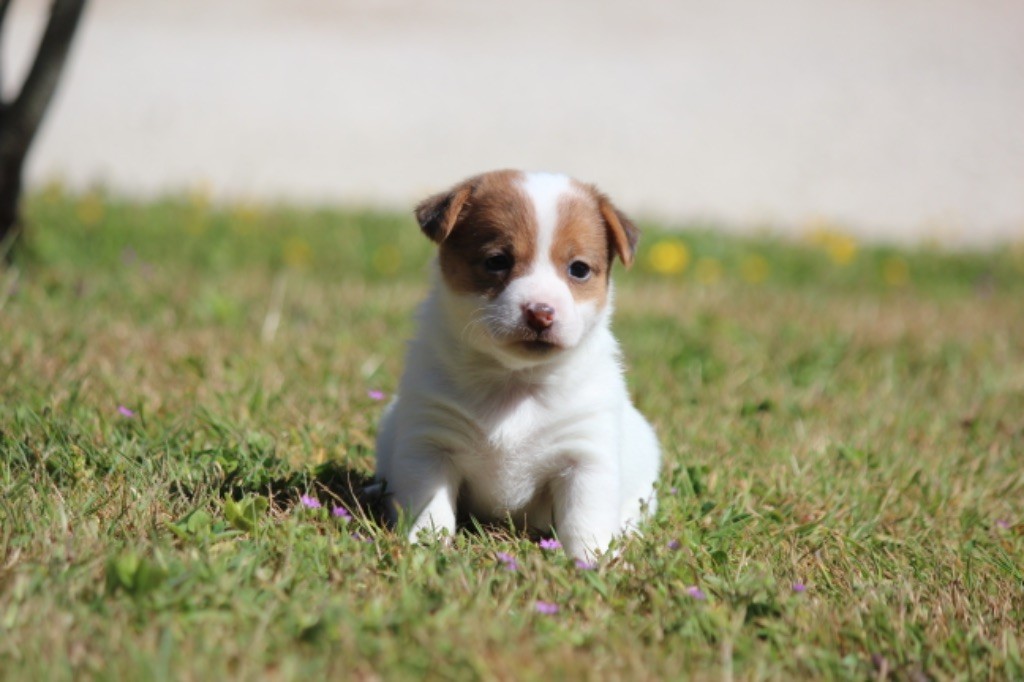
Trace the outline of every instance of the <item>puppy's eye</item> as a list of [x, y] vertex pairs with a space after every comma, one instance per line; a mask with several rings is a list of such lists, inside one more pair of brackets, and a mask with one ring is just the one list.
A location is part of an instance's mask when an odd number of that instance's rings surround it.
[[511, 256], [504, 254], [495, 254], [485, 259], [483, 263], [484, 267], [488, 272], [496, 274], [502, 273], [511, 269], [513, 263]]
[[571, 263], [569, 267], [569, 273], [572, 278], [581, 281], [587, 280], [590, 276], [592, 272], [591, 267], [583, 261], [578, 260]]

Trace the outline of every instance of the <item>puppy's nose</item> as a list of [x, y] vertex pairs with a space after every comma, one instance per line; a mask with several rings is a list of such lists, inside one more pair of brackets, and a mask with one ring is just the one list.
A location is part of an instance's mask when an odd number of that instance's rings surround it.
[[527, 325], [536, 332], [540, 332], [552, 326], [555, 315], [555, 311], [553, 307], [545, 303], [532, 303], [523, 305], [523, 314]]

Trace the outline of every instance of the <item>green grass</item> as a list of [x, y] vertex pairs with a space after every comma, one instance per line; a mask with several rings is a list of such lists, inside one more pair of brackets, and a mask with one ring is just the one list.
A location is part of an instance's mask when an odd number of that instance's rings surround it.
[[[374, 430], [382, 406], [366, 392], [395, 390], [416, 303], [423, 296], [431, 247], [407, 215], [269, 207], [211, 207], [199, 196], [138, 205], [98, 194], [72, 198], [52, 187], [29, 201], [27, 240], [14, 268], [0, 274], [0, 679], [494, 679], [864, 678], [1022, 679], [1024, 671], [1024, 250], [952, 254], [933, 249], [860, 248], [834, 234], [798, 244], [766, 238], [728, 238], [700, 226], [669, 234], [648, 226], [636, 269], [618, 272], [616, 329], [626, 352], [632, 394], [659, 431], [665, 453], [659, 512], [643, 538], [626, 543], [620, 558], [589, 572], [521, 536], [499, 529], [463, 532], [449, 549], [410, 547], [357, 509], [351, 522], [330, 517], [326, 507], [354, 503], [350, 490], [372, 471]], [[653, 270], [652, 245], [672, 259], [653, 262], [686, 269], [670, 276]], [[301, 494], [316, 495], [326, 509], [308, 510], [298, 503]], [[520, 568], [509, 572], [494, 555], [514, 553]], [[538, 599], [560, 605], [555, 616], [535, 612]]]

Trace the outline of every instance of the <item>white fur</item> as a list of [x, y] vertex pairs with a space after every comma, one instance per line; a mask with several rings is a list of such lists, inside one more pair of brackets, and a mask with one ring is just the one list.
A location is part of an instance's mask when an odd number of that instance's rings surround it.
[[[523, 184], [524, 197], [533, 203], [539, 231], [534, 265], [493, 300], [453, 293], [435, 271], [431, 293], [420, 309], [418, 334], [411, 344], [398, 396], [387, 409], [380, 425], [377, 446], [377, 474], [392, 497], [393, 510], [409, 519], [409, 539], [455, 530], [457, 502], [480, 519], [512, 519], [517, 525], [556, 532], [569, 555], [587, 560], [604, 551], [615, 536], [631, 530], [656, 507], [653, 487], [658, 474], [660, 451], [653, 429], [631, 404], [621, 370], [618, 345], [610, 331], [611, 291], [603, 309], [591, 303], [576, 305], [565, 281], [557, 274], [548, 254], [556, 223], [558, 196], [573, 189], [565, 176], [529, 174]], [[498, 342], [519, 319], [523, 302], [542, 301], [556, 308], [553, 333], [562, 349], [539, 356], [522, 356], [499, 347]]]

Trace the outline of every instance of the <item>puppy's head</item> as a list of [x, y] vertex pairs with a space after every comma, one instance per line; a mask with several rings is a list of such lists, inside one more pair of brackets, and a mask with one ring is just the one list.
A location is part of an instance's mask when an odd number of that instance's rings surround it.
[[577, 346], [603, 318], [609, 298], [611, 264], [617, 255], [627, 267], [632, 262], [639, 231], [598, 189], [562, 175], [498, 171], [476, 176], [427, 199], [416, 208], [416, 216], [424, 233], [439, 245], [439, 266], [452, 313], [463, 339], [509, 366], [526, 366], [545, 361]]

